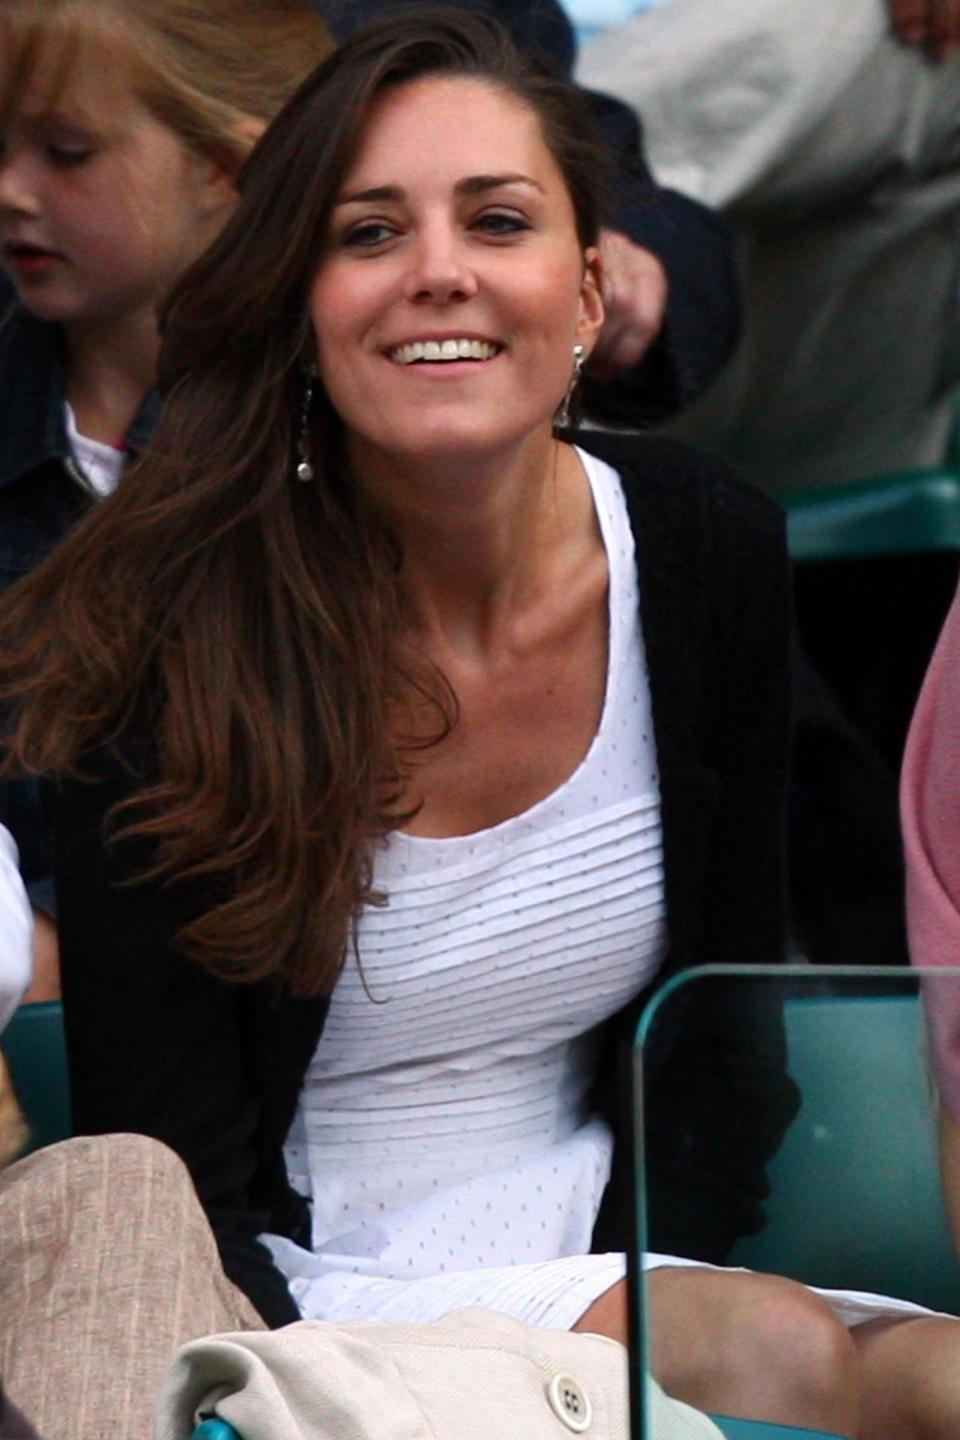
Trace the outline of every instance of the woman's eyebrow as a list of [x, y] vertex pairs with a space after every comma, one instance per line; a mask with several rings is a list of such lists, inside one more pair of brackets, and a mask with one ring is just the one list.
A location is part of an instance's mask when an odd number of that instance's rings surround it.
[[[510, 185], [525, 185], [542, 192], [544, 188], [532, 177], [519, 173], [508, 173], [500, 175], [481, 175], [466, 177], [455, 184], [454, 193], [472, 195]], [[338, 198], [336, 205], [341, 206], [355, 203], [400, 202], [406, 198], [406, 192], [399, 186], [383, 185], [350, 192]]]
[[521, 173], [508, 173], [499, 175], [480, 175], [466, 178], [458, 182], [455, 187], [456, 193], [475, 194], [506, 186], [519, 184], [532, 187], [542, 192], [543, 188], [538, 182], [531, 177]]

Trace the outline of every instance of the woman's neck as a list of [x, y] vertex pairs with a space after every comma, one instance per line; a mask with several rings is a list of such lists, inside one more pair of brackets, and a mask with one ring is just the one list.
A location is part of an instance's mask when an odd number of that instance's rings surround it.
[[412, 627], [430, 649], [453, 647], [462, 653], [483, 653], [498, 643], [505, 623], [515, 624], [577, 553], [594, 542], [596, 525], [588, 481], [573, 448], [550, 437], [534, 437], [517, 455], [431, 464], [421, 459], [405, 462], [353, 455], [356, 474], [402, 546], [405, 595]]
[[155, 379], [159, 334], [155, 316], [151, 310], [113, 318], [70, 322], [64, 326], [67, 357], [67, 396], [75, 417], [78, 431], [89, 438], [111, 443], [125, 434]]

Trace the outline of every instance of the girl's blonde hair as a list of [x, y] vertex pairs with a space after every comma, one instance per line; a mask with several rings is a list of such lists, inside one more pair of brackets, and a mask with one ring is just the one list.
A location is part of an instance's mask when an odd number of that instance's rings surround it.
[[[192, 147], [236, 166], [244, 160], [257, 135], [249, 121], [269, 122], [308, 73], [333, 50], [333, 41], [310, 0], [129, 0], [0, 0], [0, 125], [42, 70], [43, 100], [53, 108], [69, 84], [76, 61], [91, 54], [105, 67], [105, 77], [119, 75], [153, 116]], [[95, 127], [98, 115], [88, 116]]]

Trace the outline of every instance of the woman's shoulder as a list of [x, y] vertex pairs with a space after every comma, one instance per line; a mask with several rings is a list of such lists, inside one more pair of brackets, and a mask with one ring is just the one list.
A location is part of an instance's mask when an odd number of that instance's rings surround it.
[[578, 433], [577, 445], [618, 470], [634, 529], [668, 537], [674, 535], [680, 545], [726, 543], [751, 549], [756, 545], [783, 549], [784, 514], [778, 503], [744, 478], [724, 459], [663, 434], [590, 430]]

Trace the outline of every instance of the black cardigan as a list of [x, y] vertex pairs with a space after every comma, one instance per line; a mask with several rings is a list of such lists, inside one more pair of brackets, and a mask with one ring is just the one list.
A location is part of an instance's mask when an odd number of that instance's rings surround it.
[[[321, 1034], [327, 1001], [294, 999], [276, 982], [240, 987], [217, 981], [177, 955], [170, 941], [189, 903], [180, 887], [121, 883], [147, 859], [141, 844], [103, 845], [104, 813], [129, 790], [129, 776], [117, 766], [96, 782], [64, 781], [59, 790], [57, 864], [64, 997], [76, 1132], [134, 1131], [155, 1135], [184, 1156], [213, 1226], [226, 1270], [272, 1326], [298, 1318], [286, 1284], [255, 1237], [261, 1229], [284, 1233], [310, 1246], [308, 1207], [288, 1186], [282, 1151], [303, 1076]], [[782, 949], [782, 803], [787, 747], [787, 574], [781, 514], [770, 501], [731, 478], [724, 464], [665, 439], [588, 435], [580, 439], [621, 468], [635, 540], [661, 788], [669, 955], [663, 975], [701, 962], [776, 962]], [[795, 1092], [784, 1071], [782, 1027], [775, 1007], [762, 1017], [731, 1006], [698, 1008], [647, 1087], [647, 1144], [653, 1183], [650, 1240], [655, 1249], [720, 1261], [735, 1238], [762, 1224], [764, 1166], [796, 1109]], [[597, 1249], [625, 1249], [631, 1233], [627, 1083], [623, 1069], [637, 1005], [613, 1021], [598, 1093], [618, 1134], [613, 1168], [594, 1238]]]

